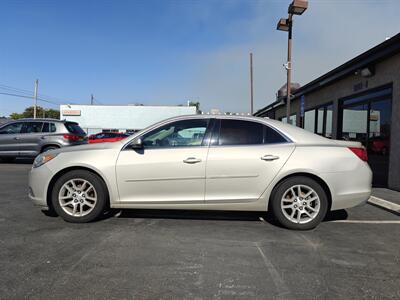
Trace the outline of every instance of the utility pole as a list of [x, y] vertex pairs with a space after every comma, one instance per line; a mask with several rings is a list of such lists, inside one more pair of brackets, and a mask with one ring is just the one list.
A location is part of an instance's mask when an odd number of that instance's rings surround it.
[[92, 93], [91, 95], [91, 105], [95, 104], [94, 103], [94, 97]]
[[253, 53], [250, 53], [250, 112], [252, 116], [253, 114]]
[[35, 82], [34, 97], [34, 119], [36, 119], [37, 111], [37, 103], [38, 87], [38, 80], [37, 78]]

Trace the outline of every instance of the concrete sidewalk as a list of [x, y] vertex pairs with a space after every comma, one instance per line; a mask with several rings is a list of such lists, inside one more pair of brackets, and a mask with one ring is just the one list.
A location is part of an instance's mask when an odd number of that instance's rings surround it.
[[395, 191], [393, 190], [382, 188], [373, 188], [371, 197], [367, 202], [371, 204], [380, 207], [398, 215], [400, 215], [400, 192]]

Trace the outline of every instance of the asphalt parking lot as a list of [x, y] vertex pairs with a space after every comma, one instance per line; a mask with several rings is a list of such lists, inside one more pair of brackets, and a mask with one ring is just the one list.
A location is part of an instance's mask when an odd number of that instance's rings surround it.
[[291, 231], [277, 227], [267, 214], [260, 213], [149, 211], [124, 211], [101, 221], [89, 224], [69, 224], [59, 218], [46, 216], [31, 204], [27, 196], [27, 177], [30, 166], [29, 161], [16, 164], [0, 164], [0, 262], [0, 298], [65, 299], [88, 298], [92, 299], [157, 298], [171, 299], [278, 298], [283, 299], [306, 298], [400, 298], [400, 217], [370, 205], [331, 214], [316, 230], [304, 232]]

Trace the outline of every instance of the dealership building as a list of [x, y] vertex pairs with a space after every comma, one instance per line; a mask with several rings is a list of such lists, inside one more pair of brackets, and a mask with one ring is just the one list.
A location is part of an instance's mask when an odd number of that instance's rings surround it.
[[[310, 131], [328, 138], [357, 141], [361, 142], [368, 149], [369, 163], [374, 174], [374, 186], [385, 187], [400, 191], [400, 33], [303, 86], [293, 90], [291, 104], [291, 123]], [[273, 118], [286, 122], [286, 89], [280, 89], [276, 101], [256, 112], [256, 116]]]
[[133, 105], [60, 105], [60, 119], [77, 122], [88, 134], [92, 134], [100, 132], [114, 131], [125, 132], [135, 132], [164, 119], [181, 115], [197, 114], [197, 110], [196, 106], [155, 106]]

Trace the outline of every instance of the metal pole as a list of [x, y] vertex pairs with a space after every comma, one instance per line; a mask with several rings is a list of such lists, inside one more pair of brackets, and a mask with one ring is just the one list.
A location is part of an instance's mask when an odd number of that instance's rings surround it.
[[37, 102], [38, 86], [38, 78], [35, 82], [34, 98], [34, 119], [36, 119], [37, 111]]
[[288, 40], [287, 59], [287, 67], [286, 65], [287, 73], [287, 101], [286, 106], [287, 110], [286, 115], [287, 113], [287, 123], [291, 124], [290, 116], [291, 112], [291, 106], [290, 108], [291, 102], [291, 64], [292, 40], [292, 23], [293, 15], [289, 14], [288, 22], [289, 22]]
[[250, 112], [252, 116], [253, 114], [253, 55], [254, 54], [250, 53]]

